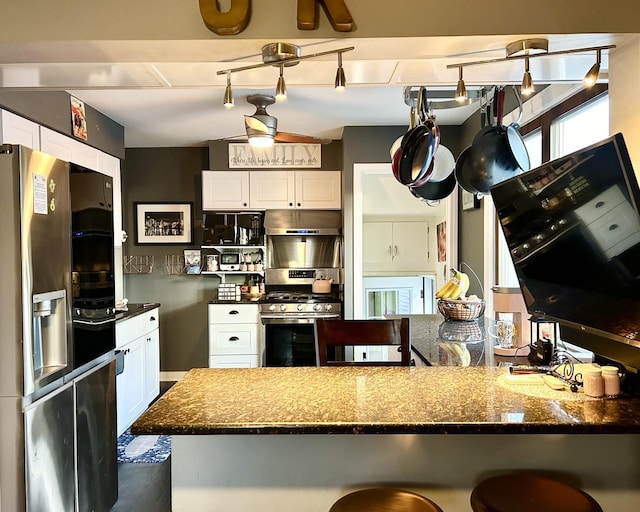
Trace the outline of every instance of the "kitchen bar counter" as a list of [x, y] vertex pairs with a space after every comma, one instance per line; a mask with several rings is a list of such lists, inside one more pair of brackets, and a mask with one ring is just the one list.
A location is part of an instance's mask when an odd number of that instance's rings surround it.
[[640, 433], [640, 398], [595, 399], [566, 391], [556, 391], [544, 385], [514, 384], [505, 380], [507, 369], [502, 367], [465, 368], [445, 367], [411, 367], [323, 368], [301, 367], [295, 368], [220, 369], [193, 369], [152, 406], [132, 427], [132, 433], [184, 435], [231, 434], [378, 434], [395, 433], [440, 434], [557, 433]]
[[[542, 384], [515, 384], [507, 380], [507, 368], [492, 365], [491, 345], [477, 342], [468, 366], [300, 368], [192, 369], [132, 425], [133, 434], [172, 434], [171, 477], [172, 511], [279, 512], [286, 510], [326, 512], [337, 499], [355, 489], [384, 485], [398, 486], [428, 496], [448, 512], [470, 512], [469, 497], [473, 487], [482, 477], [497, 472], [523, 469], [559, 472], [590, 493], [607, 512], [635, 512], [640, 502], [640, 398], [595, 399], [566, 391], [555, 391]], [[412, 333], [424, 353], [441, 345], [425, 338], [420, 346], [420, 328]], [[437, 364], [458, 364], [441, 356]]]

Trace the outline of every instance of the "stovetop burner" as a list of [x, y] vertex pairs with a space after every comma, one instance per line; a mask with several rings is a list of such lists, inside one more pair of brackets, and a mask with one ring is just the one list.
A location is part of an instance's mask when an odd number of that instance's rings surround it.
[[318, 294], [302, 292], [278, 291], [268, 292], [265, 298], [266, 302], [292, 302], [296, 303], [301, 302], [335, 302], [337, 299], [331, 294]]

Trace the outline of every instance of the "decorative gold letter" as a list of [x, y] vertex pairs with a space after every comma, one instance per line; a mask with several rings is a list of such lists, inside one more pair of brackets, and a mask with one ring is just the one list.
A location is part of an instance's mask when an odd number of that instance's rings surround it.
[[334, 30], [341, 32], [349, 32], [353, 30], [353, 20], [344, 0], [298, 0], [297, 21], [298, 30], [315, 30], [317, 27], [317, 4], [322, 3], [326, 14]]
[[236, 35], [243, 31], [247, 26], [250, 18], [250, 0], [231, 0], [231, 5], [228, 12], [222, 13], [216, 0], [199, 0], [201, 16], [208, 29], [219, 35]]

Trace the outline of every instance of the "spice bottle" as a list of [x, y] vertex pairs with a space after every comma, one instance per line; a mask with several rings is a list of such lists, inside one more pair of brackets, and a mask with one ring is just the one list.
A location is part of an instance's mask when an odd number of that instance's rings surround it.
[[601, 368], [603, 381], [604, 385], [604, 395], [609, 396], [616, 396], [620, 394], [620, 378], [618, 372], [618, 368], [614, 366], [602, 366]]
[[602, 397], [604, 394], [604, 384], [601, 369], [597, 367], [594, 367], [583, 370], [583, 386], [585, 395], [593, 397]]

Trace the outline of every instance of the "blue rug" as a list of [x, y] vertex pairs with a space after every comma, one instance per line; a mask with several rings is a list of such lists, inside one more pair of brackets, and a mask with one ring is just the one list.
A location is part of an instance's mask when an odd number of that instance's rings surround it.
[[171, 445], [170, 436], [162, 435], [146, 435], [136, 436], [131, 434], [129, 428], [117, 439], [117, 457], [118, 463], [161, 463], [165, 461], [171, 453]]

